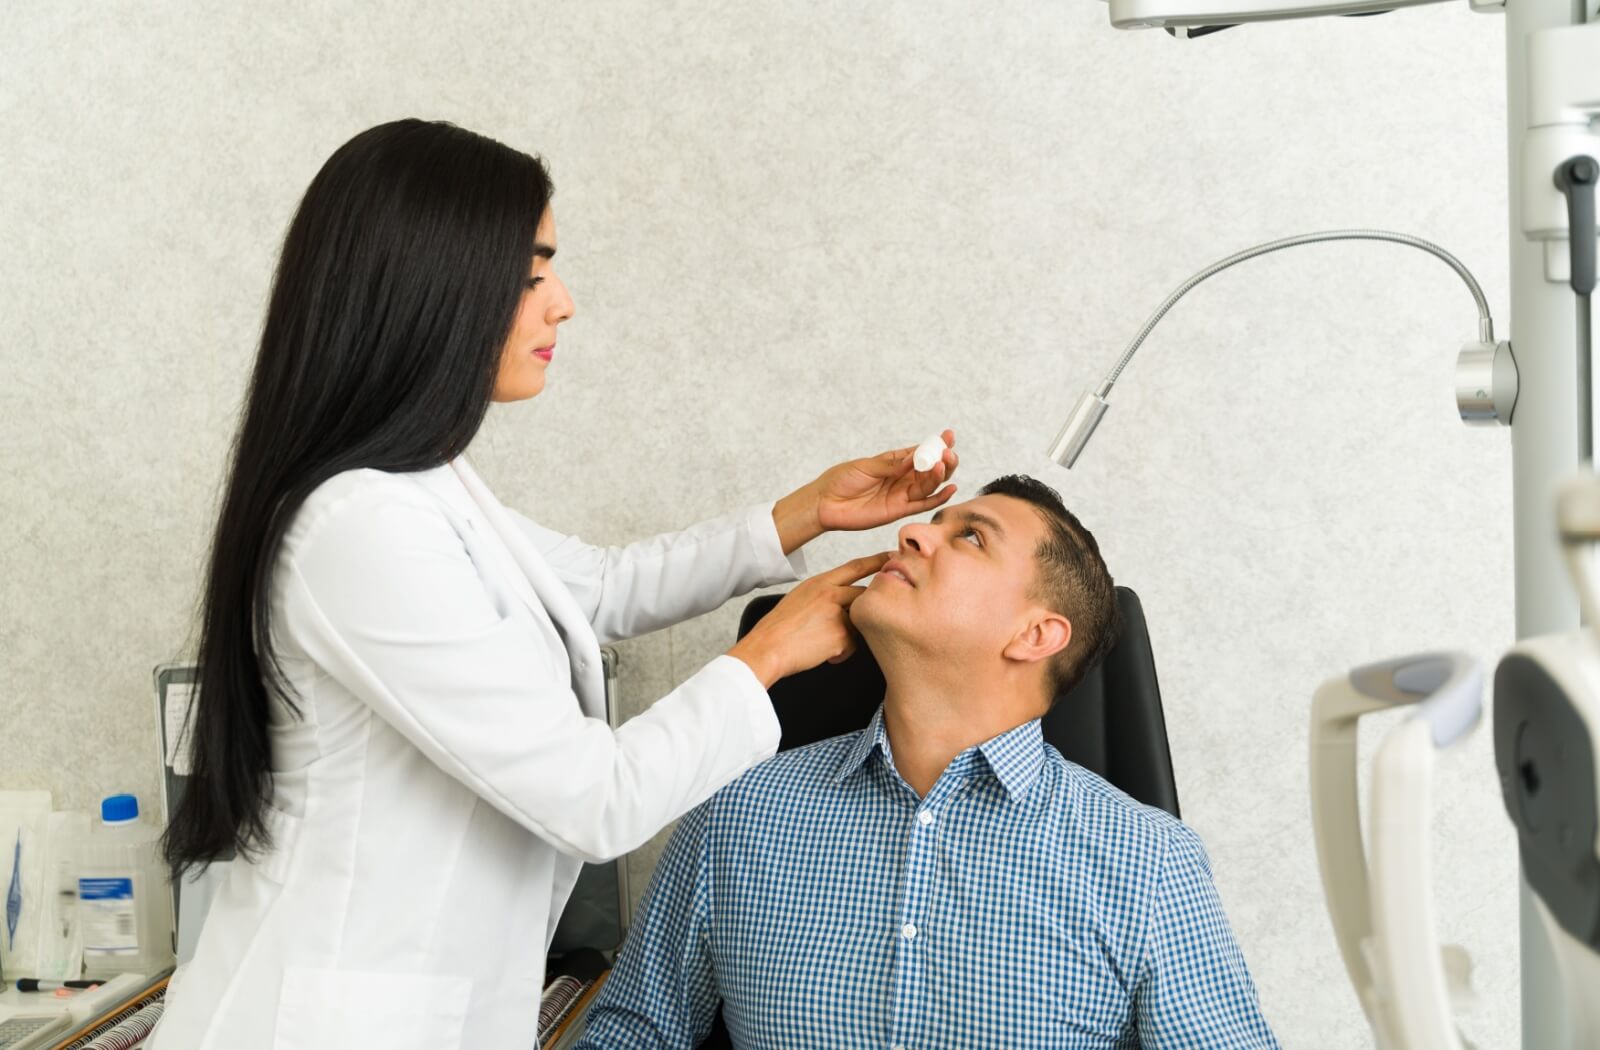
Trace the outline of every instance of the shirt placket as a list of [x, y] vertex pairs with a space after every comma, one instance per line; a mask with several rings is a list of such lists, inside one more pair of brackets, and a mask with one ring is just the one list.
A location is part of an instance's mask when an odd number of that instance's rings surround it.
[[894, 984], [890, 1050], [925, 1050], [920, 1043], [927, 990], [926, 928], [937, 870], [936, 857], [937, 834], [943, 813], [965, 785], [964, 778], [946, 776], [909, 811], [908, 841], [901, 883], [903, 888], [898, 914], [899, 927], [893, 932], [895, 945]]

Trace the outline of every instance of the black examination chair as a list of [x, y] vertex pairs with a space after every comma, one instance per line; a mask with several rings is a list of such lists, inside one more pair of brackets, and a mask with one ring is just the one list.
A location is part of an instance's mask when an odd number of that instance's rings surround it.
[[[1056, 703], [1042, 721], [1043, 738], [1070, 760], [1094, 772], [1139, 801], [1179, 816], [1178, 801], [1150, 641], [1140, 601], [1132, 590], [1118, 586], [1115, 593], [1123, 621], [1123, 633], [1103, 663]], [[824, 665], [779, 681], [769, 690], [782, 730], [779, 750], [786, 750], [864, 728], [885, 695], [885, 681], [870, 651], [863, 645], [844, 663]], [[777, 603], [779, 596], [761, 596], [747, 604], [739, 628], [740, 638]], [[700, 1050], [732, 1050], [720, 1012]]]

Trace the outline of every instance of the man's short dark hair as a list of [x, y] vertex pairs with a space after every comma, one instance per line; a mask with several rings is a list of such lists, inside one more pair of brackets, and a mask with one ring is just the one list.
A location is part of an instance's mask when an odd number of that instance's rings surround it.
[[1048, 533], [1035, 552], [1037, 571], [1035, 597], [1072, 624], [1072, 636], [1068, 645], [1049, 660], [1051, 703], [1077, 685], [1111, 650], [1123, 628], [1113, 582], [1094, 537], [1065, 506], [1055, 489], [1027, 475], [1007, 475], [985, 484], [979, 495], [1001, 495], [1027, 502], [1041, 515]]

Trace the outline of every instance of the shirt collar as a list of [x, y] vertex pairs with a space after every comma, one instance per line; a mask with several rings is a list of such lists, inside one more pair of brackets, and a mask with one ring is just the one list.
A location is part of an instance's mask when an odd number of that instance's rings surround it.
[[862, 767], [873, 753], [880, 750], [888, 757], [889, 751], [889, 743], [883, 724], [883, 709], [880, 703], [866, 727], [858, 734], [856, 739], [843, 755], [835, 774], [835, 782], [842, 782]]
[[[1034, 719], [962, 752], [953, 759], [946, 772], [961, 776], [980, 775], [984, 766], [1015, 801], [1034, 784], [1044, 763], [1044, 745], [1040, 720]], [[881, 703], [869, 723], [842, 757], [835, 775], [836, 782], [842, 782], [863, 767], [875, 752], [881, 752], [886, 762], [892, 763], [892, 751], [883, 721], [883, 709]]]

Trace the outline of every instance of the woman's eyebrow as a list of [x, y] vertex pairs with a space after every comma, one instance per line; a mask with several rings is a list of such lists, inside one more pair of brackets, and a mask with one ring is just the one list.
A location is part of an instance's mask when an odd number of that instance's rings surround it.
[[534, 256], [546, 259], [553, 259], [556, 254], [556, 249], [555, 247], [536, 242], [533, 252]]

